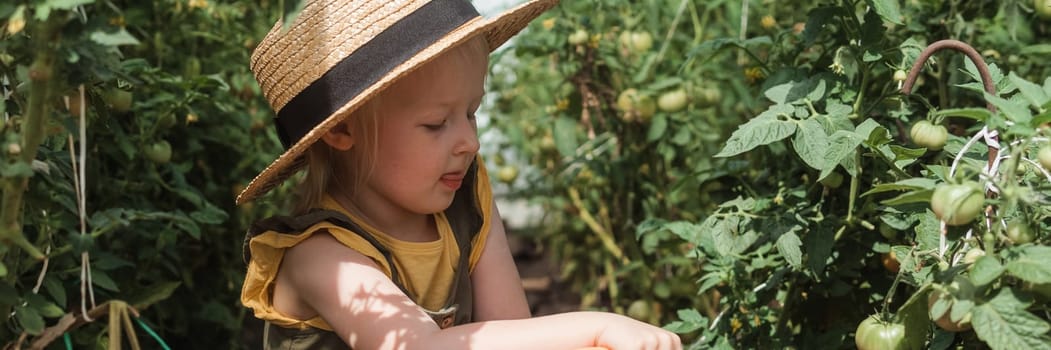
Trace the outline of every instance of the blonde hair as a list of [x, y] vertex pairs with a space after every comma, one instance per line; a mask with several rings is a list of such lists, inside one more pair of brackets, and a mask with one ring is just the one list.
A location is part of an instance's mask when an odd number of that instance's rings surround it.
[[[336, 150], [323, 141], [315, 142], [306, 152], [306, 173], [296, 190], [296, 198], [293, 204], [293, 215], [300, 215], [320, 206], [326, 194], [335, 191], [351, 193], [364, 186], [373, 171], [378, 152], [378, 138], [383, 96], [383, 92], [365, 103], [347, 117], [347, 130], [354, 139], [353, 147], [346, 151]], [[452, 64], [467, 64], [480, 63], [488, 68], [489, 45], [483, 36], [477, 36], [443, 54], [453, 59]], [[429, 64], [425, 64], [402, 79], [425, 79], [436, 74], [441, 67]]]

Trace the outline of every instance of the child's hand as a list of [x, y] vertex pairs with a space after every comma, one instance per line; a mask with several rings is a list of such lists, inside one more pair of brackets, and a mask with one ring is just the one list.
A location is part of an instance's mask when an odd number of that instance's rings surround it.
[[607, 314], [606, 325], [596, 339], [596, 344], [610, 350], [682, 350], [682, 345], [679, 336], [673, 333], [646, 323], [640, 322], [631, 318], [614, 314]]

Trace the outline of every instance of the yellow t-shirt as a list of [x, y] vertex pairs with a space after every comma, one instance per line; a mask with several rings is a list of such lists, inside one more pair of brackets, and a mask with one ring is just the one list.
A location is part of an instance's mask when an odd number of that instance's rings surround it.
[[[299, 329], [311, 327], [332, 331], [331, 327], [320, 317], [304, 320], [298, 320], [282, 314], [272, 307], [272, 288], [285, 250], [295, 245], [318, 232], [327, 232], [344, 245], [372, 259], [390, 279], [392, 270], [382, 254], [364, 238], [337, 225], [326, 222], [321, 222], [296, 235], [267, 231], [251, 239], [249, 244], [252, 258], [249, 262], [241, 297], [242, 304], [253, 310], [256, 317], [282, 327]], [[322, 203], [321, 208], [338, 211], [350, 218], [391, 252], [395, 266], [401, 275], [402, 285], [413, 295], [417, 296], [417, 304], [428, 310], [436, 311], [444, 307], [455, 275], [455, 269], [459, 260], [459, 251], [455, 236], [444, 213], [433, 214], [438, 229], [439, 239], [429, 242], [409, 242], [396, 239], [366, 224], [359, 218], [348, 212], [333, 199], [326, 197]], [[479, 164], [475, 192], [483, 223], [473, 242], [469, 265], [471, 272], [480, 258], [489, 231], [492, 200], [487, 177], [483, 165]]]

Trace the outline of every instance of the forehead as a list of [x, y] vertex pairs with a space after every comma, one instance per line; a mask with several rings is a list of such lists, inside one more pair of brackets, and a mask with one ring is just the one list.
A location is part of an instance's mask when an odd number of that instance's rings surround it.
[[433, 60], [421, 66], [395, 83], [384, 93], [384, 97], [392, 99], [400, 104], [408, 101], [403, 101], [400, 97], [412, 97], [411, 102], [440, 98], [449, 99], [463, 98], [457, 95], [461, 92], [469, 93], [472, 98], [482, 93], [488, 61], [487, 51], [464, 44], [448, 51], [440, 55]]

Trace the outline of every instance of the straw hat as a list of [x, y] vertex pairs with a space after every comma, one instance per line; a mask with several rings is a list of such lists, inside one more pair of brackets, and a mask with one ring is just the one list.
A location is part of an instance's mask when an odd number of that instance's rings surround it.
[[532, 0], [490, 19], [482, 18], [468, 0], [313, 0], [307, 2], [295, 20], [286, 27], [278, 22], [263, 39], [252, 54], [250, 65], [264, 95], [277, 115], [275, 122], [278, 135], [287, 150], [253, 179], [237, 197], [237, 204], [248, 202], [264, 194], [305, 166], [304, 152], [326, 132], [367, 101], [404, 76], [448, 50], [478, 35], [484, 35], [491, 50], [499, 47], [543, 12], [557, 4], [558, 0]]

